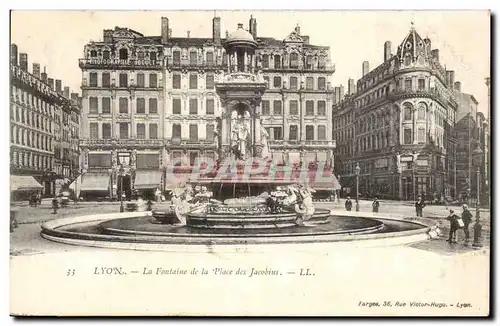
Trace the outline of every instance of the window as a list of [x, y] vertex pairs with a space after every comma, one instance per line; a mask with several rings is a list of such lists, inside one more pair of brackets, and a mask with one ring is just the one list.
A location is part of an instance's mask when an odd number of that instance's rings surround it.
[[145, 55], [144, 52], [140, 51], [138, 52], [137, 53], [137, 59], [140, 60], [144, 60]]
[[102, 113], [105, 114], [109, 114], [111, 113], [110, 104], [110, 98], [108, 97], [103, 97], [102, 100]]
[[420, 105], [422, 106], [419, 106], [417, 113], [417, 119], [420, 120], [425, 120], [426, 116], [426, 107], [424, 105]]
[[154, 124], [149, 124], [149, 139], [158, 139], [158, 127], [156, 123], [152, 123]]
[[189, 114], [198, 114], [198, 102], [196, 98], [189, 100]]
[[173, 64], [176, 65], [180, 65], [180, 59], [181, 55], [180, 51], [176, 50], [177, 51], [173, 51]]
[[149, 101], [149, 114], [157, 114], [158, 112], [158, 103], [156, 98], [150, 98]]
[[149, 76], [149, 87], [152, 88], [156, 88], [158, 87], [157, 82], [157, 74], [153, 73], [152, 72]]
[[309, 100], [307, 101], [306, 102], [306, 115], [309, 116], [314, 116], [314, 101], [310, 100]]
[[404, 59], [404, 64], [405, 66], [409, 66], [411, 63], [411, 56], [409, 53]]
[[298, 115], [298, 101], [296, 100], [290, 100], [289, 105], [289, 114], [292, 115]]
[[283, 140], [283, 134], [282, 127], [279, 127], [277, 126], [272, 128], [273, 135], [272, 135], [274, 140]]
[[267, 69], [269, 68], [269, 56], [268, 54], [264, 54], [262, 57], [262, 68]]
[[266, 88], [270, 88], [270, 81], [269, 76], [264, 76], [264, 83], [266, 84]]
[[146, 139], [145, 123], [138, 123], [136, 127], [137, 131], [137, 138], [140, 139]]
[[425, 79], [418, 79], [418, 89], [421, 90], [425, 90]]
[[192, 141], [198, 141], [198, 125], [196, 124], [190, 124], [189, 127], [189, 140]]
[[214, 89], [214, 74], [210, 73], [207, 73], [206, 78], [206, 89]]
[[404, 144], [411, 144], [412, 142], [412, 129], [406, 128], [404, 130]]
[[96, 97], [89, 97], [89, 113], [94, 114], [98, 114], [98, 98]]
[[276, 115], [282, 115], [282, 102], [279, 100], [275, 100], [273, 103], [273, 114]]
[[196, 65], [197, 63], [197, 52], [195, 51], [190, 51], [189, 56], [189, 61], [190, 65]]
[[267, 100], [263, 100], [262, 103], [262, 114], [265, 115], [270, 115], [270, 102]]
[[103, 59], [108, 60], [110, 59], [110, 51], [106, 50], [104, 51], [103, 52]]
[[157, 53], [155, 52], [150, 52], [149, 57], [150, 60], [152, 61], [156, 61], [157, 57]]
[[102, 87], [110, 87], [110, 73], [103, 73], [102, 76]]
[[[90, 139], [98, 139], [98, 124], [96, 123], [91, 123], [89, 124], [90, 130]], [[42, 149], [43, 147], [43, 135], [42, 137]]]
[[97, 87], [98, 85], [98, 80], [97, 73], [93, 72], [89, 74], [90, 78], [89, 77], [90, 81], [90, 82], [89, 86], [92, 87]]
[[326, 56], [322, 55], [321, 54], [318, 58], [318, 68], [321, 69], [325, 69], [326, 67]]
[[197, 151], [190, 151], [189, 154], [190, 166], [194, 166], [197, 162], [195, 161], [197, 161], [198, 153]]
[[122, 97], [120, 98], [119, 99], [119, 113], [128, 113], [128, 98]]
[[405, 90], [407, 91], [411, 91], [412, 89], [412, 80], [408, 78], [409, 79], [405, 79]]
[[129, 127], [128, 123], [119, 123], [120, 140], [121, 139], [127, 139], [129, 136]]
[[289, 81], [290, 87], [290, 89], [294, 90], [298, 89], [298, 81], [297, 77], [290, 77]]
[[290, 67], [293, 68], [298, 68], [299, 64], [299, 57], [297, 53], [291, 53], [290, 56]]
[[210, 66], [212, 66], [214, 63], [214, 53], [212, 52], [207, 52], [206, 55], [206, 64]]
[[173, 86], [172, 84], [173, 89], [180, 89], [181, 87], [181, 75], [179, 74], [174, 74], [173, 77]]
[[189, 88], [192, 89], [197, 89], [198, 87], [198, 79], [196, 74], [191, 74], [189, 77]]
[[180, 139], [181, 137], [181, 124], [173, 124], [172, 127], [172, 138], [175, 139]]
[[276, 69], [280, 69], [281, 67], [281, 56], [279, 55], [275, 55], [274, 58], [274, 68]]
[[206, 114], [209, 115], [213, 115], [214, 113], [214, 99], [206, 99]]
[[326, 88], [326, 78], [324, 77], [319, 77], [318, 80], [318, 89], [321, 90], [325, 90]]
[[90, 53], [90, 57], [92, 58], [96, 58], [97, 56], [97, 51], [95, 50], [91, 50]]
[[128, 75], [125, 73], [120, 73], [119, 78], [119, 87], [128, 87]]
[[313, 90], [314, 86], [314, 81], [313, 77], [307, 77], [306, 80], [306, 89], [309, 90]]
[[139, 114], [144, 114], [145, 112], [145, 99], [143, 98], [137, 98], [136, 103], [136, 113]]
[[289, 140], [298, 140], [298, 126], [296, 125], [290, 125], [289, 128]]
[[413, 119], [412, 114], [413, 116], [412, 111], [412, 107], [407, 105], [405, 106], [404, 107], [404, 120], [409, 121], [411, 121]]
[[126, 49], [120, 49], [119, 52], [119, 59], [122, 60], [128, 60], [128, 50]]
[[282, 82], [281, 77], [277, 76], [276, 75], [273, 79], [273, 87], [276, 88], [281, 88], [282, 86]]
[[143, 88], [144, 86], [145, 88], [145, 75], [142, 73], [138, 73], [137, 76], [137, 87]]
[[179, 99], [173, 99], [172, 102], [173, 114], [181, 114], [181, 100]]
[[425, 128], [418, 128], [418, 136], [417, 134], [418, 139], [418, 143], [420, 143], [421, 144], [426, 142]]
[[307, 55], [306, 60], [306, 67], [307, 69], [311, 69], [313, 64], [313, 59], [312, 55]]
[[109, 123], [103, 123], [102, 126], [102, 138], [105, 139], [110, 139], [111, 137], [111, 124]]
[[214, 139], [214, 125], [210, 124], [207, 124], [206, 127], [206, 140], [210, 140], [210, 141]]
[[310, 125], [307, 125], [306, 128], [306, 140], [314, 140], [314, 126]]
[[317, 102], [317, 114], [320, 116], [326, 116], [326, 102], [322, 100], [321, 100]]

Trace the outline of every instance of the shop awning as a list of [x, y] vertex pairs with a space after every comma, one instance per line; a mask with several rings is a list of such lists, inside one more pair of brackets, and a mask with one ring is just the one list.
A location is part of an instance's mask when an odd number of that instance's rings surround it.
[[325, 175], [325, 180], [320, 180], [323, 178], [319, 178], [317, 181], [315, 175], [311, 173], [309, 176], [309, 186], [314, 189], [317, 190], [340, 190], [341, 186], [338, 180], [335, 175], [331, 174]]
[[94, 173], [90, 172], [83, 175], [82, 176], [81, 188], [79, 189], [82, 191], [108, 191], [110, 181], [110, 177], [108, 173]]
[[19, 191], [38, 190], [44, 188], [31, 176], [23, 176], [11, 175], [10, 178], [10, 187], [11, 191]]
[[160, 186], [161, 182], [161, 171], [157, 170], [137, 170], [135, 173], [135, 181], [134, 185], [135, 189], [154, 189]]

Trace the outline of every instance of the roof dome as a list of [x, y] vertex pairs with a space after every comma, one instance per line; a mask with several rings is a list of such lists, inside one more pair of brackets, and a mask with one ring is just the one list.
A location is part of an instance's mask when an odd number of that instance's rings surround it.
[[414, 60], [421, 54], [425, 54], [426, 48], [428, 45], [428, 41], [423, 39], [416, 31], [412, 24], [410, 31], [401, 44], [398, 48], [398, 54], [401, 61], [403, 61], [405, 57], [409, 56]]
[[256, 43], [253, 37], [248, 31], [243, 28], [243, 24], [239, 23], [238, 25], [238, 29], [235, 31], [229, 34], [226, 40], [226, 43], [240, 43], [238, 42], [256, 44]]

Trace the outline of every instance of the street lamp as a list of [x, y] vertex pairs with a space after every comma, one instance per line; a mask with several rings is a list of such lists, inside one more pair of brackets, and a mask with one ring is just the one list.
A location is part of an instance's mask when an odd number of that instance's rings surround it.
[[123, 199], [123, 183], [124, 171], [123, 164], [120, 164], [120, 170], [119, 168], [120, 176], [120, 212], [124, 212]]
[[481, 239], [482, 226], [480, 223], [480, 167], [482, 163], [482, 158], [483, 152], [480, 147], [478, 143], [476, 148], [473, 153], [473, 158], [475, 166], [476, 164], [477, 170], [476, 191], [477, 195], [476, 202], [476, 219], [474, 227], [474, 236], [473, 247], [481, 247], [481, 242], [480, 237]]
[[359, 178], [360, 170], [359, 163], [356, 163], [355, 171], [356, 177], [356, 211], [359, 211]]

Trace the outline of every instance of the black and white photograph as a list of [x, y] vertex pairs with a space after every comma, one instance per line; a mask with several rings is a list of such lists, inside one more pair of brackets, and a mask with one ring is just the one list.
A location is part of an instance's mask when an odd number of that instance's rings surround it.
[[358, 11], [298, 10], [100, 11], [12, 10], [10, 14], [9, 102], [10, 212], [10, 310], [11, 316], [490, 316], [491, 153], [490, 128], [490, 11]]

